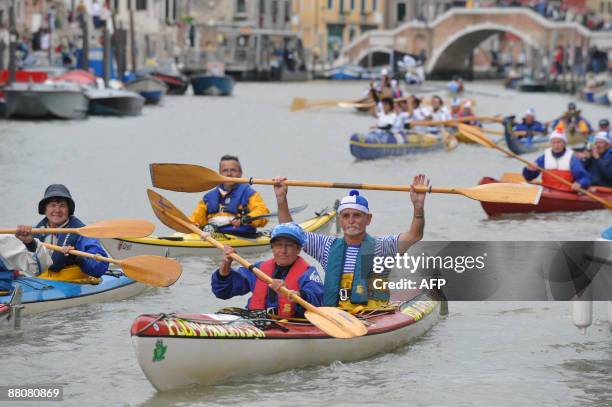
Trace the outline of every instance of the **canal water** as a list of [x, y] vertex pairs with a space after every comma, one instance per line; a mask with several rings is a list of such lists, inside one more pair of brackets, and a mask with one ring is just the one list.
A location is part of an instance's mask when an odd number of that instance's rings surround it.
[[[571, 323], [569, 303], [494, 302], [450, 303], [450, 314], [418, 341], [395, 352], [360, 362], [297, 370], [266, 376], [255, 376], [222, 385], [158, 394], [145, 378], [136, 361], [128, 331], [137, 314], [161, 312], [210, 312], [227, 305], [244, 305], [246, 297], [223, 302], [212, 297], [209, 279], [219, 259], [183, 259], [183, 278], [169, 289], [156, 289], [124, 302], [91, 305], [25, 318], [23, 331], [0, 337], [0, 384], [13, 385], [52, 383], [64, 385], [64, 405], [254, 405], [371, 404], [441, 406], [485, 405], [608, 406], [612, 403], [612, 341], [603, 304], [595, 305], [593, 326], [582, 334]], [[348, 142], [351, 133], [366, 131], [374, 119], [339, 108], [288, 113], [293, 96], [320, 99], [359, 97], [367, 83], [314, 82], [291, 84], [239, 83], [232, 98], [166, 97], [161, 107], [146, 107], [141, 118], [94, 118], [73, 122], [0, 121], [0, 189], [4, 198], [0, 216], [3, 227], [38, 222], [37, 205], [48, 183], [65, 183], [76, 201], [76, 215], [86, 222], [122, 217], [154, 220], [161, 234], [169, 231], [154, 218], [145, 193], [150, 184], [148, 164], [154, 162], [195, 163], [215, 169], [222, 154], [240, 155], [246, 177], [266, 178], [281, 174], [293, 179], [347, 182], [408, 184], [416, 173], [425, 173], [436, 187], [471, 187], [482, 177], [521, 171], [521, 164], [491, 149], [461, 144], [456, 150], [358, 163], [350, 156]], [[545, 214], [488, 219], [478, 202], [459, 196], [429, 195], [426, 202], [426, 240], [528, 241], [533, 240], [593, 240], [612, 222], [608, 211]], [[529, 107], [535, 108], [539, 118], [548, 121], [560, 114], [572, 99], [554, 94], [523, 94], [505, 90], [494, 82], [467, 83], [479, 115], [522, 114]], [[370, 231], [374, 235], [395, 234], [408, 228], [412, 215], [409, 194], [368, 191], [367, 195], [374, 216]], [[343, 190], [290, 188], [290, 206], [308, 203], [308, 208], [295, 218], [304, 219], [348, 192]], [[201, 195], [159, 191], [185, 212], [191, 213]], [[610, 113], [609, 109], [579, 102], [579, 107], [593, 124]], [[274, 208], [272, 187], [258, 186], [265, 200]], [[444, 83], [432, 83], [426, 87], [443, 89]]]

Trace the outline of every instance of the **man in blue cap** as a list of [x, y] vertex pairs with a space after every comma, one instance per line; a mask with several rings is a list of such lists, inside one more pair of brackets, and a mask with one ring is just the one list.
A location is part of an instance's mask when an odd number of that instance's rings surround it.
[[[34, 227], [39, 228], [79, 228], [86, 225], [74, 216], [75, 204], [67, 187], [61, 184], [53, 184], [48, 186], [38, 206], [38, 213], [46, 216]], [[52, 254], [53, 265], [49, 267], [49, 271], [56, 272], [66, 269], [71, 266], [77, 266], [80, 270], [72, 267], [71, 278], [84, 272], [83, 277], [101, 277], [108, 269], [108, 263], [58, 252]], [[69, 234], [43, 234], [35, 235], [40, 241], [66, 247], [93, 254], [97, 254], [106, 257], [107, 255], [97, 239], [82, 236], [68, 233]]]
[[277, 293], [281, 286], [285, 286], [290, 290], [297, 292], [305, 300], [315, 306], [321, 306], [323, 291], [322, 280], [316, 269], [308, 264], [299, 254], [306, 240], [306, 235], [300, 226], [294, 223], [278, 224], [271, 233], [271, 245], [273, 258], [266, 261], [255, 263], [255, 266], [272, 278], [274, 283], [269, 286], [257, 278], [253, 272], [243, 266], [236, 270], [231, 268], [233, 248], [226, 245], [224, 251], [224, 257], [219, 269], [212, 274], [212, 290], [217, 298], [226, 299], [252, 293], [247, 305], [248, 310], [267, 310], [283, 318], [303, 317], [304, 309], [284, 296]]
[[[422, 239], [424, 228], [424, 207], [425, 193], [409, 192], [414, 209], [413, 219], [410, 228], [402, 234], [373, 238], [365, 231], [372, 219], [367, 199], [359, 194], [357, 190], [352, 190], [349, 195], [342, 199], [338, 208], [338, 217], [343, 233], [343, 237], [334, 237], [307, 232], [303, 250], [321, 264], [325, 271], [323, 306], [337, 306], [349, 310], [362, 306], [373, 308], [385, 305], [389, 302], [389, 293], [385, 290], [376, 290], [371, 287], [374, 278], [385, 278], [385, 276], [374, 272], [374, 257], [386, 257], [404, 253], [415, 243]], [[287, 199], [286, 177], [275, 177], [274, 191], [276, 195], [280, 222], [291, 221]], [[422, 173], [413, 178], [414, 186], [429, 185], [429, 182]]]

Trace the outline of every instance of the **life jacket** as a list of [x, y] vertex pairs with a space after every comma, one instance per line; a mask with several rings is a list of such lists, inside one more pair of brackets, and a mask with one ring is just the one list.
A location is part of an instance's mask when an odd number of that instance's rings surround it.
[[[571, 171], [571, 160], [573, 156], [573, 150], [567, 148], [562, 156], [558, 158], [553, 156], [551, 148], [547, 148], [544, 152], [544, 168], [570, 182], [573, 183], [575, 179]], [[563, 183], [546, 173], [542, 173], [542, 183], [544, 186], [560, 190], [568, 191], [572, 191], [571, 187]]]
[[[299, 291], [299, 280], [310, 267], [308, 263], [302, 258], [298, 256], [297, 260], [293, 264], [284, 280], [288, 289], [294, 291]], [[252, 296], [249, 301], [248, 305], [248, 309], [253, 310], [265, 310], [267, 297], [269, 288], [268, 284], [257, 278]], [[285, 318], [291, 318], [295, 316], [296, 310], [296, 304], [283, 295], [278, 294], [278, 307], [277, 312], [278, 316]], [[271, 278], [274, 278], [274, 273], [276, 269], [276, 264], [273, 258], [262, 263], [257, 267]]]
[[[65, 267], [70, 266], [75, 264], [73, 259], [64, 255], [62, 252], [54, 251], [51, 256], [53, 263], [49, 268], [50, 271], [56, 272]], [[80, 235], [68, 233], [66, 234], [56, 234], [57, 240], [56, 245], [63, 246], [71, 246], [76, 247]], [[85, 227], [84, 223], [74, 216], [70, 216], [68, 223], [65, 226], [65, 228], [76, 228]], [[37, 238], [43, 243], [50, 234], [36, 234], [33, 236]], [[35, 228], [47, 227], [47, 219], [45, 218], [36, 225]]]
[[[216, 188], [208, 192], [203, 196], [203, 200], [206, 205], [209, 219], [216, 214], [224, 213], [234, 215], [245, 215], [249, 212], [248, 207], [249, 199], [256, 191], [247, 184], [240, 184], [234, 186], [232, 190], [224, 197], [221, 203], [221, 195], [219, 189]], [[228, 226], [219, 228], [220, 232], [226, 233], [255, 234], [257, 229], [249, 225], [242, 225], [238, 227]]]
[[[350, 304], [367, 305], [369, 300], [382, 301], [389, 301], [389, 292], [386, 290], [373, 290], [367, 289], [374, 278], [385, 278], [384, 274], [373, 273], [374, 261], [375, 239], [367, 234], [361, 245], [357, 257], [351, 284], [349, 298]], [[347, 245], [344, 238], [337, 238], [330, 247], [327, 264], [325, 271], [324, 289], [323, 306], [337, 306], [340, 302], [340, 292]]]

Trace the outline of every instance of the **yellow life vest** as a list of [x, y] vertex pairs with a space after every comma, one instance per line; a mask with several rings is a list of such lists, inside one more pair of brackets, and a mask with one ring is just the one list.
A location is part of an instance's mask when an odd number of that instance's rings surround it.
[[76, 265], [72, 265], [64, 268], [56, 272], [48, 270], [42, 273], [37, 277], [42, 279], [82, 284], [89, 284], [96, 285], [103, 281], [99, 278], [91, 276], [81, 271], [80, 267]]

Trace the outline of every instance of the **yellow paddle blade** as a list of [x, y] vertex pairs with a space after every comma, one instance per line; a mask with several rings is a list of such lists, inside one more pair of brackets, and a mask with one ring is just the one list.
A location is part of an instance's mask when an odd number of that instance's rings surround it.
[[145, 237], [151, 235], [154, 231], [155, 227], [153, 223], [142, 220], [120, 219], [116, 219], [112, 220], [101, 221], [79, 228], [79, 234], [83, 236], [97, 238], [132, 238]]
[[307, 100], [303, 98], [297, 97], [295, 97], [292, 102], [290, 106], [290, 111], [293, 112], [305, 109], [307, 106]]
[[459, 190], [465, 196], [479, 201], [507, 203], [528, 204], [536, 205], [540, 199], [542, 188], [534, 185], [501, 183], [492, 183]]
[[329, 335], [336, 338], [345, 339], [353, 338], [367, 334], [367, 329], [363, 323], [354, 316], [340, 309], [332, 307], [319, 307], [314, 311], [306, 311], [305, 316], [312, 324], [316, 326], [324, 332]]
[[150, 285], [161, 287], [168, 287], [175, 283], [182, 274], [182, 267], [178, 261], [160, 256], [144, 255], [140, 255], [121, 260], [120, 264], [125, 275], [137, 281]]
[[507, 172], [502, 175], [501, 180], [502, 182], [507, 183], [525, 183], [527, 182], [521, 173], [511, 173]]
[[[191, 220], [185, 215], [168, 200], [151, 189], [147, 189], [147, 194], [153, 210], [158, 219], [167, 226], [179, 232], [186, 233], [193, 233], [193, 229], [180, 222], [173, 218], [179, 219], [188, 224], [192, 224]], [[199, 229], [194, 225], [195, 230]]]
[[180, 192], [199, 192], [209, 190], [230, 179], [225, 177], [210, 169], [201, 166], [190, 164], [154, 163], [150, 165], [150, 173], [153, 186], [158, 188]]
[[467, 138], [473, 141], [486, 147], [490, 147], [494, 148], [496, 146], [494, 142], [489, 139], [480, 129], [476, 127], [463, 124], [459, 124], [458, 127], [462, 134]]

